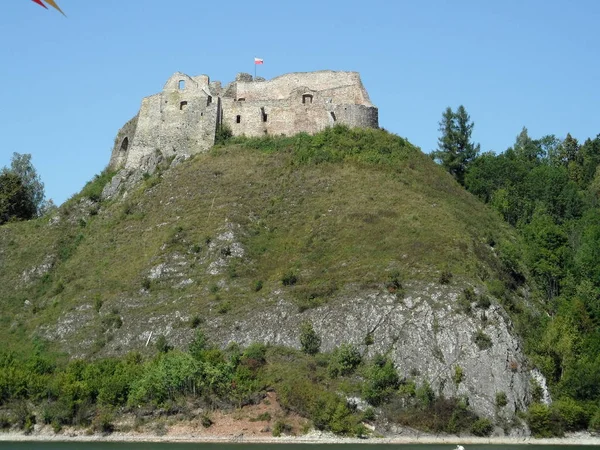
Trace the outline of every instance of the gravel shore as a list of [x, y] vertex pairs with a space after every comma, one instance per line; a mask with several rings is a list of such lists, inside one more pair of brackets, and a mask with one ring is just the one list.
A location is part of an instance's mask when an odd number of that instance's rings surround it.
[[600, 437], [585, 433], [573, 433], [562, 438], [540, 439], [529, 437], [516, 438], [512, 437], [499, 437], [481, 438], [475, 437], [423, 435], [415, 436], [401, 436], [363, 439], [338, 437], [331, 434], [314, 431], [302, 436], [285, 436], [279, 437], [257, 436], [246, 436], [242, 433], [236, 435], [222, 436], [190, 433], [184, 434], [168, 434], [161, 436], [145, 433], [132, 432], [128, 433], [96, 434], [91, 435], [79, 432], [69, 431], [56, 434], [48, 427], [44, 427], [28, 435], [17, 432], [10, 432], [0, 433], [0, 441], [9, 442], [22, 442], [27, 441], [46, 442], [124, 442], [195, 443], [312, 443], [331, 443], [392, 444], [492, 444], [521, 445], [525, 444], [538, 445], [581, 445], [600, 446]]

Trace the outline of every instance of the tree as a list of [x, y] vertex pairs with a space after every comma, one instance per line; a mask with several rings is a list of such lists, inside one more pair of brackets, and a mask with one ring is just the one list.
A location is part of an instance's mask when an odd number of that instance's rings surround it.
[[321, 339], [316, 333], [311, 323], [306, 321], [301, 324], [300, 335], [300, 341], [303, 352], [310, 355], [314, 355], [319, 352], [321, 344]]
[[463, 186], [465, 174], [469, 165], [478, 155], [480, 148], [479, 144], [475, 145], [471, 140], [471, 136], [474, 125], [464, 107], [461, 104], [454, 113], [449, 106], [444, 112], [441, 120], [439, 124], [439, 131], [443, 134], [438, 140], [438, 150], [432, 152], [432, 157], [439, 163]]
[[0, 175], [0, 224], [16, 219], [30, 219], [35, 216], [36, 211], [28, 192], [21, 179], [18, 175], [10, 171], [3, 171]]
[[[33, 206], [33, 215], [26, 214], [21, 216], [17, 215], [15, 217], [21, 219], [29, 219], [40, 214], [44, 208], [45, 202], [44, 186], [36, 170], [31, 162], [31, 154], [20, 154], [16, 152], [13, 155], [10, 168], [4, 167], [0, 173], [1, 175], [14, 174], [19, 178], [27, 196], [27, 202]], [[24, 209], [29, 213], [29, 208]], [[18, 206], [16, 210], [21, 210]]]

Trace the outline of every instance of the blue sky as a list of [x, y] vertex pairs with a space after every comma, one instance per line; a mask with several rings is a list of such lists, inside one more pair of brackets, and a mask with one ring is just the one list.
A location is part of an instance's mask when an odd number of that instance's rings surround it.
[[569, 132], [580, 140], [600, 134], [600, 2], [593, 0], [564, 1], [542, 0], [412, 0], [302, 0], [203, 1], [199, 0], [56, 0], [69, 17], [44, 9], [29, 0], [3, 0], [0, 21], [0, 83], [3, 100], [0, 110], [0, 166], [9, 165], [12, 152], [30, 153], [46, 187], [46, 196], [61, 204], [107, 165], [114, 137], [122, 124], [136, 114], [143, 97], [160, 91], [167, 78], [177, 70], [193, 75], [205, 73], [226, 84], [240, 71], [253, 72], [253, 56], [265, 58], [258, 74], [268, 79], [287, 72], [329, 69], [359, 71], [374, 104], [379, 107], [381, 126], [410, 140], [427, 152], [437, 147], [438, 122], [445, 107], [464, 104], [475, 123], [474, 138], [484, 150], [504, 151], [525, 125], [533, 138], [553, 133], [562, 138]]

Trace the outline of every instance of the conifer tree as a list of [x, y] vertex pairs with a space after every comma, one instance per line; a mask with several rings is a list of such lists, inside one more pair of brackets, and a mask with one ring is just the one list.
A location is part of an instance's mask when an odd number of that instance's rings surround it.
[[439, 130], [442, 134], [438, 141], [438, 149], [431, 154], [434, 160], [441, 164], [461, 185], [464, 185], [464, 179], [468, 166], [478, 155], [480, 148], [479, 144], [475, 145], [471, 140], [471, 136], [474, 125], [464, 106], [460, 105], [454, 113], [449, 106], [443, 113], [442, 119], [439, 123]]

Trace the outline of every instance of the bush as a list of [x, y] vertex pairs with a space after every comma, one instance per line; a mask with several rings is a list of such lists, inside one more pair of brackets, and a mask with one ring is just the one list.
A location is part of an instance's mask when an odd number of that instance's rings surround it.
[[92, 423], [92, 427], [94, 431], [103, 433], [107, 434], [111, 433], [116, 429], [113, 422], [114, 418], [112, 413], [108, 411], [103, 411], [101, 410], [94, 419]]
[[529, 408], [526, 417], [528, 425], [533, 435], [538, 438], [547, 437], [562, 436], [562, 430], [554, 425], [549, 407], [546, 405], [538, 403], [534, 403]]
[[594, 415], [592, 417], [589, 424], [589, 430], [596, 433], [600, 433], [600, 409], [598, 409]]
[[214, 422], [211, 419], [206, 413], [201, 416], [201, 423], [204, 428], [208, 428], [213, 425]]
[[189, 324], [190, 324], [190, 328], [197, 328], [202, 324], [204, 320], [198, 315], [195, 315], [191, 317]]
[[11, 421], [9, 416], [5, 414], [0, 414], [0, 430], [6, 430], [10, 428], [11, 426]]
[[284, 433], [289, 433], [292, 431], [292, 427], [288, 424], [286, 423], [282, 420], [278, 420], [274, 425], [273, 429], [272, 434], [275, 437], [279, 437]]
[[225, 124], [221, 123], [218, 127], [215, 136], [215, 145], [223, 145], [227, 143], [233, 136], [233, 134], [231, 128]]
[[257, 280], [254, 284], [253, 286], [253, 290], [256, 292], [259, 292], [263, 287], [263, 283], [261, 280]]
[[415, 392], [415, 395], [419, 402], [421, 406], [427, 408], [431, 406], [435, 401], [435, 394], [428, 381], [426, 379], [422, 385], [417, 388]]
[[245, 364], [253, 367], [257, 367], [262, 365], [266, 362], [265, 355], [266, 357], [267, 345], [260, 343], [253, 343], [246, 348], [243, 353], [242, 357]]
[[106, 169], [98, 175], [95, 175], [93, 179], [87, 183], [79, 194], [72, 198], [79, 200], [78, 199], [86, 197], [90, 200], [94, 202], [99, 202], [101, 198], [102, 191], [104, 187], [112, 178], [117, 172]]
[[250, 419], [251, 422], [255, 422], [260, 421], [270, 422], [272, 418], [269, 412], [265, 412], [260, 414], [256, 417]]
[[456, 386], [458, 386], [464, 379], [464, 373], [463, 368], [457, 365], [455, 368], [453, 376], [453, 381]]
[[363, 398], [374, 406], [378, 406], [389, 399], [399, 386], [400, 380], [397, 372], [392, 361], [388, 358], [378, 355], [374, 359], [367, 372], [366, 379], [363, 386]]
[[208, 347], [208, 342], [205, 334], [201, 329], [197, 329], [194, 338], [189, 345], [188, 350], [191, 356], [200, 361], [204, 359], [204, 354]]
[[400, 280], [400, 274], [398, 271], [394, 271], [389, 275], [388, 280], [386, 284], [386, 287], [390, 293], [395, 293], [398, 291], [403, 289], [403, 287]]
[[481, 294], [478, 298], [476, 306], [479, 308], [483, 309], [487, 309], [491, 306], [491, 302], [490, 298], [486, 295], [485, 294]]
[[474, 339], [474, 342], [480, 350], [485, 350], [491, 348], [493, 345], [492, 339], [484, 332], [482, 330], [478, 330], [475, 335], [473, 341]]
[[161, 353], [166, 353], [173, 349], [173, 347], [169, 345], [165, 336], [163, 335], [159, 335], [155, 344], [156, 349]]
[[506, 393], [502, 391], [496, 393], [496, 399], [495, 403], [498, 408], [502, 408], [508, 404], [508, 401]]
[[293, 271], [289, 271], [282, 276], [281, 281], [284, 286], [292, 286], [296, 284], [298, 280], [297, 276]]
[[321, 338], [317, 335], [311, 323], [306, 321], [301, 324], [300, 335], [300, 339], [301, 347], [303, 352], [310, 355], [314, 355], [318, 353], [320, 349], [321, 342]]
[[587, 428], [590, 418], [585, 409], [574, 400], [570, 398], [563, 398], [552, 403], [551, 410], [554, 413], [561, 424], [561, 427], [566, 431], [577, 431]]
[[471, 428], [471, 432], [476, 436], [484, 437], [485, 436], [490, 436], [494, 428], [492, 423], [489, 419], [485, 418], [479, 418], [472, 424]]
[[371, 407], [368, 407], [363, 413], [362, 420], [365, 421], [370, 422], [375, 420], [376, 418], [375, 410]]
[[333, 377], [349, 375], [359, 366], [363, 358], [357, 348], [349, 344], [342, 344], [341, 346], [335, 349], [330, 360], [329, 367], [329, 374]]
[[441, 272], [439, 280], [439, 283], [443, 285], [449, 285], [453, 277], [453, 274], [449, 271], [447, 270], [445, 270]]

